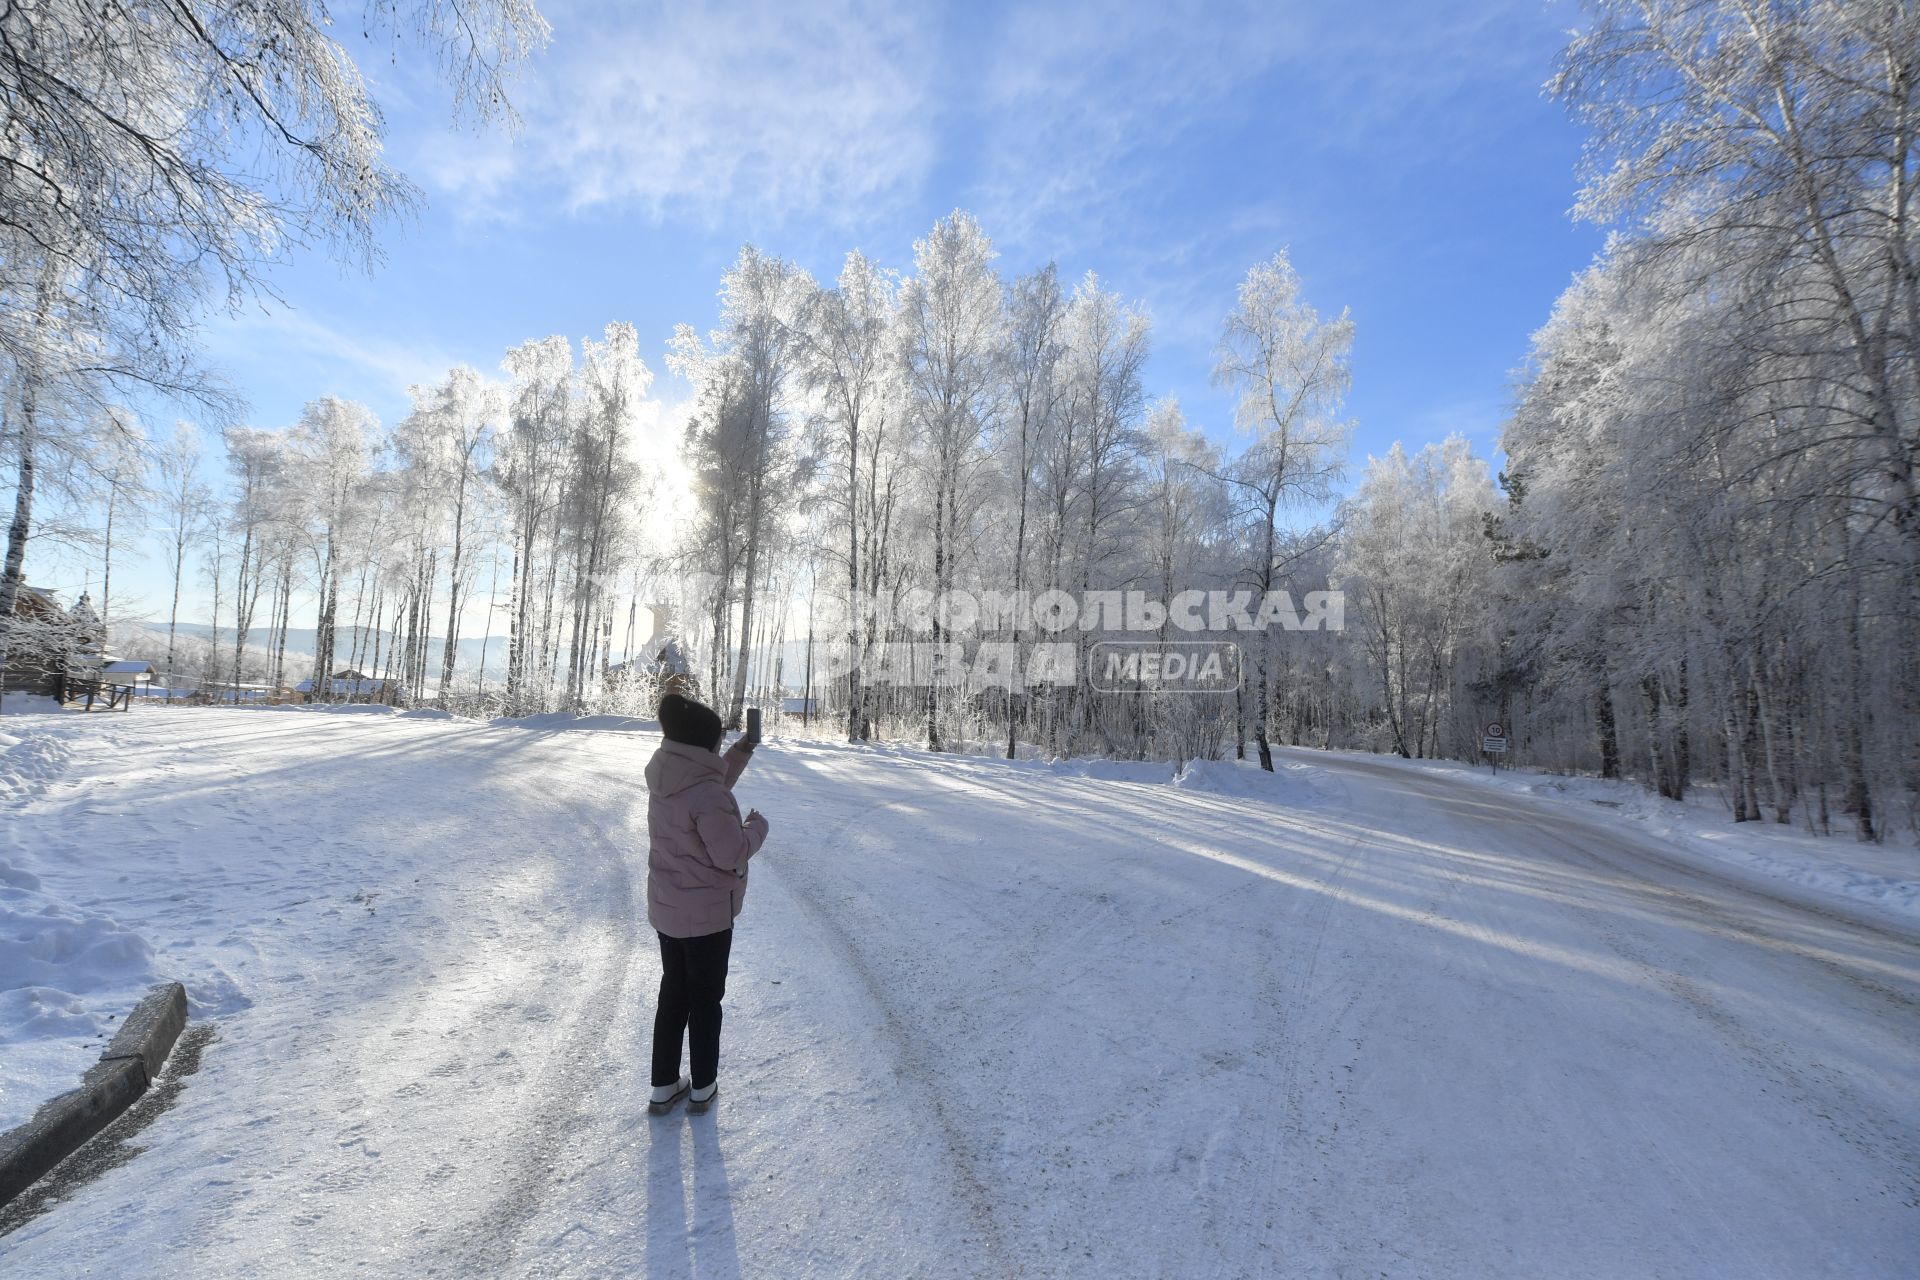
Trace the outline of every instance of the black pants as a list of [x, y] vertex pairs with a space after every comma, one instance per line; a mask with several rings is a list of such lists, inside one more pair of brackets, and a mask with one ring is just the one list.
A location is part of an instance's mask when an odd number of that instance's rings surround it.
[[669, 1085], [678, 1081], [683, 1040], [690, 1038], [690, 1070], [692, 1087], [704, 1088], [717, 1078], [722, 1009], [732, 934], [731, 929], [699, 937], [680, 939], [660, 934], [662, 973], [654, 1031], [652, 1085]]

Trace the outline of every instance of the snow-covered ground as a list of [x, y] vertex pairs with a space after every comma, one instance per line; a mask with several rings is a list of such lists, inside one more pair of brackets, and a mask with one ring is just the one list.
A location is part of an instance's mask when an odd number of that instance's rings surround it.
[[146, 1149], [0, 1240], [6, 1276], [107, 1274], [164, 1263], [167, 1274], [847, 1275], [1911, 1276], [1920, 1257], [1920, 943], [1899, 918], [1720, 868], [1629, 814], [1370, 759], [1288, 754], [1272, 778], [1242, 766], [1012, 763], [791, 740], [763, 748], [740, 790], [774, 822], [736, 937], [720, 1104], [707, 1118], [646, 1116], [646, 1048], [658, 956], [643, 916], [646, 725], [510, 728], [419, 716], [188, 709], [0, 723], [0, 951], [0, 1013], [0, 1108], [82, 1067], [147, 980], [181, 977], [219, 1035], [175, 1105], [142, 1134]]
[[[1637, 782], [1555, 774], [1534, 770], [1476, 766], [1457, 761], [1414, 760], [1368, 755], [1355, 758], [1437, 775], [1550, 803], [1575, 820], [1589, 823], [1612, 816], [1623, 830], [1643, 833], [1673, 853], [1698, 855], [1754, 875], [1797, 885], [1817, 895], [1835, 895], [1920, 923], [1920, 853], [1909, 830], [1897, 826], [1881, 844], [1850, 839], [1852, 824], [1836, 811], [1832, 816], [1834, 836], [1807, 832], [1796, 809], [1792, 824], [1763, 821], [1734, 824], [1723, 796], [1708, 787], [1695, 788], [1684, 803], [1666, 799]], [[1327, 760], [1324, 752], [1282, 749], [1282, 756], [1296, 763]], [[1596, 806], [1613, 814], [1596, 814]]]

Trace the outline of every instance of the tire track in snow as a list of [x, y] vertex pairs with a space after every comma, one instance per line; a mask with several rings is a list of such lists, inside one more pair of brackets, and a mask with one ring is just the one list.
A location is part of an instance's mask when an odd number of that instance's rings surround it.
[[[963, 1242], [984, 1259], [977, 1273], [995, 1276], [1025, 1275], [1025, 1265], [1016, 1261], [997, 1213], [999, 1198], [983, 1169], [984, 1162], [970, 1140], [976, 1126], [953, 1114], [939, 1085], [939, 1074], [927, 1047], [927, 1041], [892, 994], [888, 983], [856, 944], [852, 933], [831, 910], [824, 886], [799, 868], [801, 864], [791, 857], [769, 860], [755, 871], [758, 876], [773, 880], [799, 907], [881, 1016], [882, 1028], [901, 1076], [923, 1099], [921, 1110], [935, 1120], [942, 1157], [974, 1228], [974, 1237]], [[901, 804], [896, 801], [881, 801], [855, 811], [813, 844], [814, 848], [833, 847], [854, 824]]]
[[[1594, 906], [1569, 901], [1565, 909], [1585, 922], [1590, 932], [1623, 961], [1643, 975], [1643, 981], [1664, 990], [1687, 1006], [1740, 1055], [1770, 1078], [1785, 1084], [1771, 1055], [1757, 1051], [1735, 1018], [1669, 965], [1656, 960], [1644, 940], [1630, 939]], [[1731, 1274], [1765, 1275], [1770, 1266], [1712, 1195], [1668, 1149], [1672, 1134], [1648, 1125], [1637, 1111], [1612, 1112], [1610, 1123], [1630, 1125], [1642, 1156], [1657, 1163], [1669, 1184], [1686, 1187], [1717, 1228], [1719, 1257], [1743, 1259]], [[1620, 869], [1554, 831], [1543, 822], [1516, 816], [1516, 823], [1528, 826], [1532, 839], [1544, 838], [1590, 865], [1619, 873]], [[1558, 1001], [1571, 1016], [1578, 1012], [1563, 993]], [[1631, 892], [1639, 885], [1619, 884], [1614, 887]]]
[[[1211, 1237], [1220, 1240], [1258, 1239], [1278, 1252], [1276, 1209], [1284, 1207], [1281, 1160], [1310, 1140], [1319, 1156], [1329, 1159], [1325, 1137], [1309, 1132], [1300, 1064], [1304, 1018], [1319, 994], [1318, 965], [1335, 906], [1342, 898], [1339, 886], [1354, 865], [1369, 832], [1357, 829], [1311, 890], [1289, 889], [1278, 902], [1310, 895], [1282, 939], [1272, 928], [1255, 922], [1254, 914], [1276, 901], [1271, 882], [1256, 878], [1246, 892], [1233, 899], [1243, 912], [1242, 927], [1264, 940], [1261, 980], [1254, 998], [1260, 1009], [1260, 1032], [1251, 1055], [1276, 1069], [1263, 1074], [1258, 1102], [1241, 1104], [1235, 1138], [1251, 1149], [1231, 1168], [1210, 1176], [1203, 1214]], [[980, 793], [1016, 810], [1032, 801], [1018, 779], [965, 758], [955, 763], [971, 766], [955, 769], [913, 756], [902, 761], [927, 774], [947, 790]], [[1225, 849], [1241, 845], [1273, 816], [1262, 804], [1214, 795], [1204, 816], [1210, 841]], [[1070, 802], [1075, 783], [1095, 788], [1159, 786], [1122, 781], [1049, 778], [1048, 808], [1051, 813], [1080, 818], [1112, 818], [1107, 808]], [[1210, 1265], [1193, 1258], [1182, 1266], [1207, 1274], [1236, 1277], [1244, 1273], [1245, 1258], [1226, 1253]], [[1161, 792], [1154, 797], [1160, 807], [1185, 805], [1193, 796]], [[1087, 800], [1099, 799], [1098, 790], [1079, 793]]]
[[[578, 964], [592, 976], [564, 1022], [539, 1074], [533, 1112], [517, 1119], [511, 1138], [498, 1134], [496, 1144], [509, 1141], [512, 1155], [504, 1191], [452, 1232], [452, 1241], [437, 1240], [415, 1258], [421, 1275], [499, 1274], [520, 1255], [523, 1229], [533, 1220], [551, 1193], [568, 1149], [585, 1129], [591, 1101], [609, 1085], [605, 1065], [631, 1063], [629, 1055], [605, 1053], [608, 1029], [629, 999], [632, 965], [640, 937], [632, 871], [626, 853], [592, 817], [592, 809], [582, 800], [580, 830], [590, 834], [599, 858], [592, 876], [582, 880], [573, 901], [605, 904], [594, 928], [606, 931], [593, 948], [589, 970], [579, 952], [568, 951], [568, 965]], [[578, 771], [629, 787], [632, 782], [584, 767]]]
[[[1681, 888], [1651, 880], [1620, 860], [1609, 858], [1590, 845], [1573, 846], [1585, 857], [1635, 885], [1640, 890], [1679, 905], [1718, 936], [1741, 945], [1764, 945], [1808, 963], [1908, 1015], [1920, 1015], [1920, 999], [1789, 940], [1763, 935], [1754, 920], [1739, 918], [1711, 900]], [[1842, 930], [1870, 932], [1897, 947], [1910, 947], [1912, 942], [1870, 920], [1829, 911], [1815, 904], [1768, 893], [1763, 887], [1730, 880], [1714, 882], [1718, 888], [1760, 899], [1772, 907], [1797, 914], [1811, 915]], [[1635, 843], [1631, 853], [1694, 882], [1711, 878], [1711, 871], [1662, 855], [1658, 849]], [[1534, 824], [1565, 844], [1569, 838], [1540, 820]], [[1581, 833], [1606, 839], [1610, 834], [1580, 824]], [[1613, 844], [1617, 852], [1628, 848], [1623, 840]]]
[[[1881, 1114], [1873, 1124], [1844, 1124], [1836, 1115], [1870, 1116], [1879, 1109], [1842, 1074], [1817, 1062], [1807, 1061], [1791, 1045], [1763, 1034], [1688, 976], [1648, 938], [1628, 934], [1599, 918], [1591, 908], [1579, 907], [1608, 947], [1688, 1008], [1756, 1071], [1788, 1091], [1802, 1112], [1817, 1119], [1844, 1142], [1900, 1172], [1909, 1201], [1920, 1201], [1920, 1155], [1891, 1136], [1902, 1131], [1902, 1117]], [[1747, 926], [1706, 901], [1688, 893], [1634, 877], [1630, 869], [1536, 821], [1535, 831], [1569, 852], [1622, 878], [1625, 892], [1685, 903], [1703, 920], [1717, 920], [1736, 929], [1710, 928], [1716, 936], [1737, 944], [1752, 945]], [[1843, 967], [1783, 940], [1766, 940], [1778, 952], [1809, 963], [1906, 1012], [1914, 1001], [1851, 973]], [[1814, 1095], [1823, 1091], [1843, 1105], [1836, 1107]]]
[[[1436, 817], [1444, 813], [1462, 850], [1498, 845], [1524, 848], [1549, 831], [1539, 830], [1526, 811], [1514, 812], [1499, 820], [1447, 812], [1449, 803], [1472, 798], [1422, 777], [1411, 787], [1401, 772], [1362, 767], [1354, 771], [1369, 781], [1401, 788], [1433, 806]], [[1638, 1111], [1608, 1110], [1602, 1118], [1578, 1092], [1560, 1100], [1557, 1108], [1578, 1110], [1585, 1118], [1577, 1123], [1557, 1123], [1555, 1132], [1574, 1146], [1561, 1157], [1566, 1160], [1580, 1159], [1578, 1144], [1601, 1125], [1624, 1126], [1633, 1134], [1632, 1146], [1667, 1185], [1687, 1187], [1699, 1204], [1712, 1207], [1712, 1198], [1703, 1194], [1688, 1169], [1667, 1150], [1672, 1133], [1650, 1128]], [[1454, 909], [1442, 913], [1437, 903], [1419, 919], [1426, 926], [1443, 917], [1461, 927], [1465, 935], [1498, 948], [1498, 939], [1514, 932], [1488, 923], [1480, 914], [1493, 903], [1471, 883], [1456, 896], [1462, 878], [1450, 856], [1432, 859]], [[1766, 1263], [1720, 1214], [1710, 1214], [1717, 1237], [1711, 1256], [1736, 1260], [1730, 1275], [1765, 1275]], [[1530, 998], [1555, 1011], [1555, 1021], [1579, 1027], [1588, 1015], [1573, 992], [1558, 982], [1544, 982], [1532, 989]], [[1559, 905], [1587, 936], [1597, 939], [1630, 964], [1645, 970], [1645, 964], [1613, 946], [1609, 923], [1593, 908], [1571, 897]], [[1512, 976], [1484, 963], [1477, 965], [1494, 990], [1511, 990]]]
[[[1843, 1142], [1895, 1174], [1910, 1204], [1920, 1200], [1920, 1156], [1899, 1137], [1912, 1123], [1878, 1107], [1840, 1071], [1807, 1057], [1804, 1047], [1763, 1033], [1687, 974], [1687, 964], [1651, 934], [1654, 925], [1693, 927], [1725, 944], [1807, 963], [1830, 979], [1842, 980], [1886, 1015], [1908, 1016], [1915, 1000], [1781, 934], [1764, 932], [1764, 918], [1743, 916], [1699, 893], [1648, 877], [1641, 858], [1688, 884], [1755, 900], [1788, 913], [1809, 915], [1849, 931], [1865, 931], [1901, 949], [1911, 946], [1870, 921], [1851, 918], [1772, 893], [1669, 856], [1637, 839], [1520, 803], [1503, 814], [1501, 842], [1538, 851], [1542, 841], [1556, 850], [1559, 862], [1601, 872], [1600, 884], [1646, 914], [1638, 928], [1630, 915], [1572, 897], [1562, 900], [1563, 910], [1582, 922], [1583, 930], [1640, 975], [1646, 988], [1661, 990], [1697, 1019], [1746, 1067], [1787, 1094], [1800, 1114], [1813, 1118]], [[1610, 1114], [1608, 1122], [1633, 1124], [1638, 1148], [1663, 1168], [1674, 1183], [1692, 1188], [1700, 1205], [1714, 1206], [1714, 1200], [1666, 1149], [1672, 1135], [1630, 1116]], [[1366, 777], [1386, 779], [1436, 804], [1486, 799], [1445, 780], [1360, 764], [1351, 767]], [[1747, 1258], [1746, 1274], [1758, 1274], [1768, 1267], [1736, 1225], [1717, 1211], [1713, 1215], [1725, 1256]], [[1562, 991], [1556, 999], [1569, 1018], [1579, 1018], [1581, 1010]], [[1486, 819], [1477, 819], [1468, 828], [1493, 830]]]
[[[1252, 1237], [1284, 1261], [1284, 1242], [1274, 1238], [1281, 1228], [1276, 1220], [1276, 1201], [1285, 1198], [1279, 1167], [1283, 1150], [1298, 1152], [1309, 1139], [1315, 1152], [1324, 1152], [1324, 1141], [1309, 1132], [1300, 1077], [1302, 1019], [1315, 998], [1317, 967], [1331, 916], [1340, 896], [1337, 888], [1357, 856], [1365, 834], [1357, 831], [1333, 866], [1312, 890], [1289, 890], [1312, 893], [1295, 923], [1281, 922], [1259, 929], [1263, 942], [1278, 944], [1274, 928], [1288, 928], [1288, 944], [1263, 947], [1263, 966], [1257, 998], [1261, 1009], [1260, 1030], [1253, 1052], [1265, 1067], [1257, 1109], [1242, 1106], [1245, 1121], [1238, 1136], [1251, 1145], [1244, 1185], [1214, 1185], [1206, 1207], [1206, 1219], [1213, 1237], [1234, 1240]], [[1228, 1255], [1212, 1265], [1210, 1275], [1238, 1276], [1236, 1265]], [[1350, 798], [1343, 785], [1342, 804]], [[1262, 1122], [1275, 1126], [1263, 1131]]]

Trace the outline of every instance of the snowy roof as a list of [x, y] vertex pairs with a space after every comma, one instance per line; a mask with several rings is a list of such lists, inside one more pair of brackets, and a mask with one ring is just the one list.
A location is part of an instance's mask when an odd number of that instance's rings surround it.
[[58, 601], [53, 591], [22, 583], [18, 586], [15, 607], [16, 613], [20, 612], [23, 605], [32, 605], [44, 610], [60, 610]]
[[103, 663], [99, 669], [102, 674], [152, 674], [156, 670], [150, 661], [135, 659], [109, 659]]

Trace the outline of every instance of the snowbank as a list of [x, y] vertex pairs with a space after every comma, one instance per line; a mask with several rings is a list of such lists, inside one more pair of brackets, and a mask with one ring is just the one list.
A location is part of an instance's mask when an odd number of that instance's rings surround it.
[[0, 715], [56, 713], [61, 712], [61, 707], [53, 698], [16, 691], [0, 695]]
[[0, 1131], [26, 1120], [44, 1100], [75, 1085], [112, 1033], [116, 1019], [132, 1006], [155, 977], [153, 949], [146, 938], [103, 914], [73, 906], [44, 891], [40, 877], [12, 860], [16, 855], [0, 856]]
[[1296, 808], [1316, 807], [1324, 802], [1323, 792], [1313, 781], [1314, 770], [1308, 765], [1279, 763], [1271, 774], [1251, 762], [1192, 760], [1171, 781], [1171, 785], [1181, 789], [1284, 804]]
[[40, 793], [48, 782], [64, 771], [68, 753], [64, 740], [58, 733], [23, 730], [16, 725], [14, 732], [0, 733], [0, 802], [25, 800]]
[[[182, 888], [209, 853], [189, 832], [202, 825], [204, 809], [178, 831], [164, 831], [143, 811], [119, 803], [115, 788], [131, 779], [111, 749], [94, 757], [104, 774], [79, 785], [67, 779], [77, 742], [100, 742], [105, 718], [60, 716], [12, 722], [0, 736], [0, 1131], [24, 1121], [47, 1099], [74, 1086], [149, 986], [165, 977], [186, 980], [198, 1015], [245, 1007], [246, 998], [219, 962], [195, 954], [207, 945], [189, 941], [168, 958], [149, 939], [166, 936], [137, 917], [176, 913], [166, 928], [179, 931], [181, 907], [204, 910], [214, 893]], [[79, 834], [74, 825], [91, 817], [122, 840], [116, 845]], [[164, 779], [180, 767], [169, 761], [148, 777], [147, 803], [164, 794]], [[157, 718], [176, 730], [186, 722], [172, 716]]]

